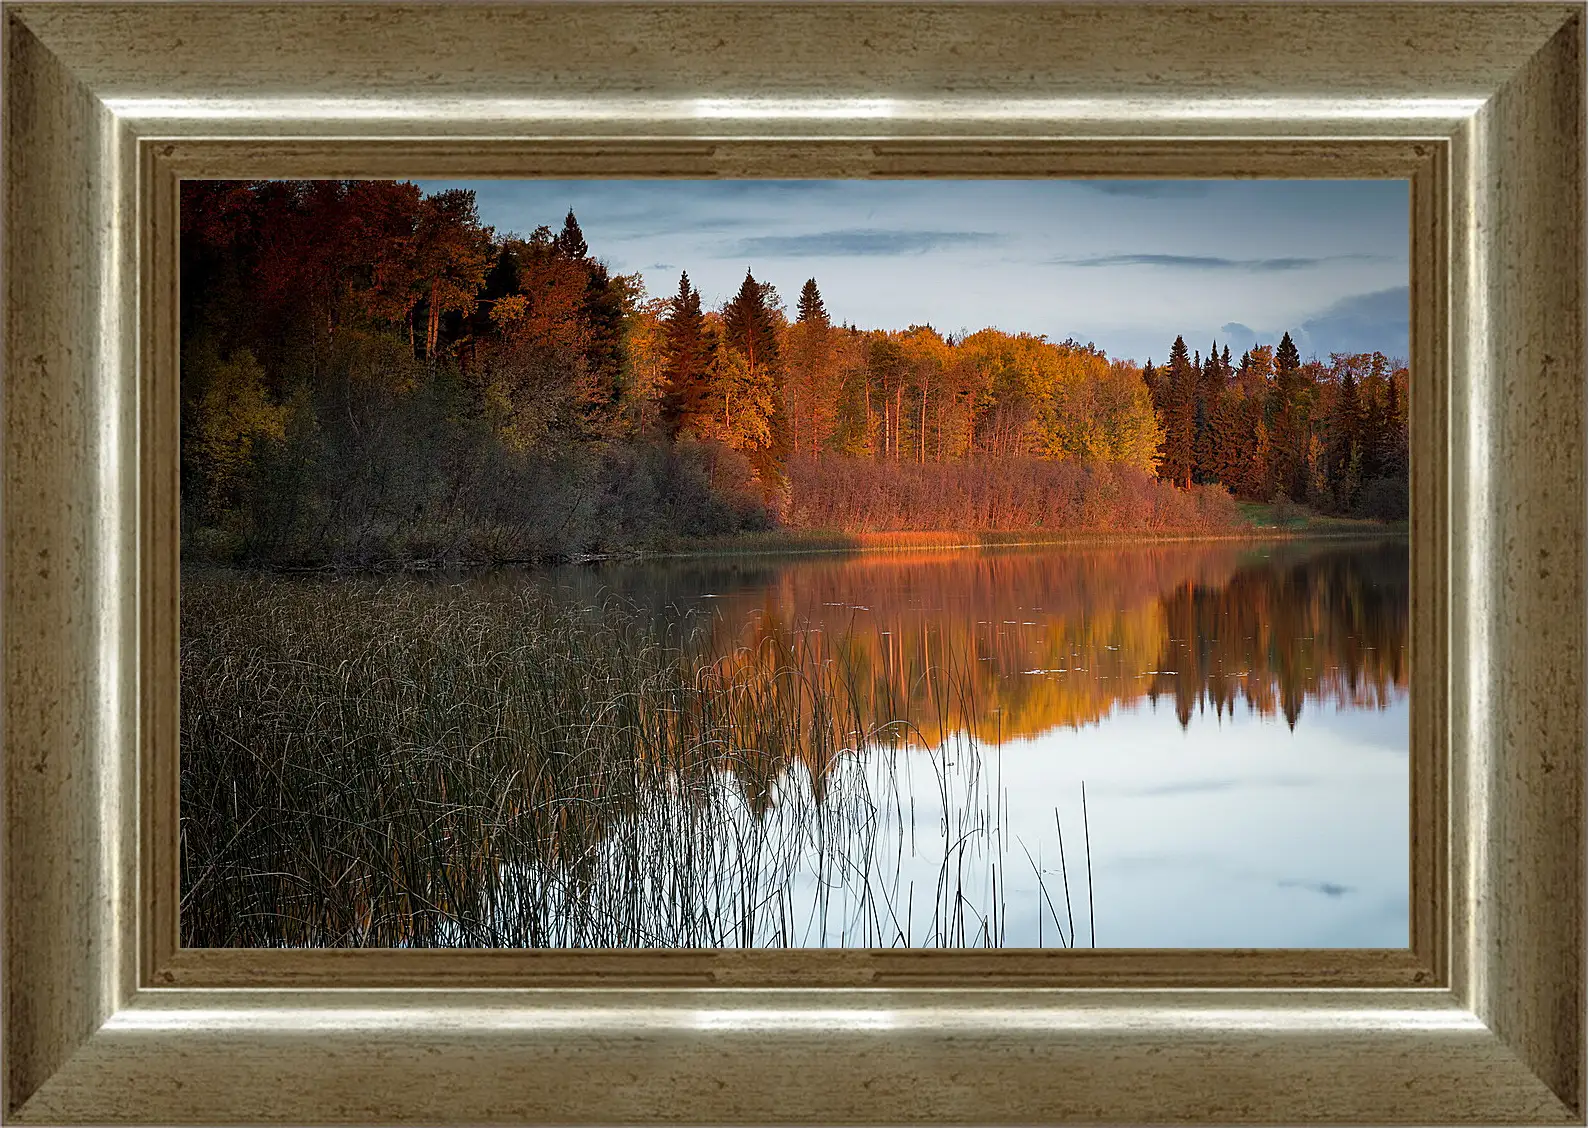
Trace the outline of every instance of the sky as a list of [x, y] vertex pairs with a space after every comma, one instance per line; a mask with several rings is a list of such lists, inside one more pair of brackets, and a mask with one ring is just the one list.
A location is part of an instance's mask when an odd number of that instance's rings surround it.
[[773, 284], [791, 312], [804, 280], [815, 277], [833, 321], [886, 330], [927, 323], [948, 334], [990, 327], [1094, 343], [1114, 357], [1163, 361], [1177, 333], [1205, 353], [1213, 339], [1239, 353], [1290, 332], [1304, 359], [1373, 349], [1405, 359], [1408, 349], [1409, 201], [1406, 181], [837, 180], [581, 181], [523, 180], [471, 182], [419, 181], [426, 192], [458, 186], [475, 190], [482, 221], [501, 232], [527, 233], [543, 223], [556, 230], [572, 207], [592, 253], [617, 273], [640, 273], [651, 296], [671, 296], [684, 269], [710, 308], [733, 296], [747, 271]]

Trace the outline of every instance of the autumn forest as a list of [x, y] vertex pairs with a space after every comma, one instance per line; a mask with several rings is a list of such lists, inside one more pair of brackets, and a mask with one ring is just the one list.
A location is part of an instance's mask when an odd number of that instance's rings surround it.
[[930, 326], [859, 327], [826, 307], [818, 278], [787, 299], [748, 270], [736, 295], [709, 309], [684, 270], [673, 294], [648, 295], [638, 276], [611, 273], [573, 215], [523, 234], [499, 233], [480, 223], [473, 194], [384, 181], [192, 182], [182, 186], [183, 549], [190, 558], [265, 565], [540, 560], [772, 529], [1041, 529], [1053, 532], [1222, 532], [1244, 527], [1234, 500], [1286, 501], [1318, 513], [1396, 520], [1406, 516], [1408, 384], [1405, 364], [1376, 353], [1302, 360], [1287, 334], [1276, 347], [1210, 342], [1206, 355], [1177, 337], [1157, 364], [1111, 358], [1093, 344], [988, 329], [949, 336]]

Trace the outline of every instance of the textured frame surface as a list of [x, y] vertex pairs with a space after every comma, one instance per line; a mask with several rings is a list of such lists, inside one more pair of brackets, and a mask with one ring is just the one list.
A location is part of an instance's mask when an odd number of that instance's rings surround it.
[[[1562, 4], [1201, 5], [931, 4], [120, 5], [34, 2], [4, 8], [4, 529], [5, 843], [2, 1115], [21, 1122], [1208, 1121], [1584, 1122], [1585, 368], [1584, 9]], [[1392, 176], [1412, 180], [1414, 507], [1412, 946], [1398, 952], [832, 953], [214, 952], [176, 947], [176, 182], [180, 176], [946, 176]]]

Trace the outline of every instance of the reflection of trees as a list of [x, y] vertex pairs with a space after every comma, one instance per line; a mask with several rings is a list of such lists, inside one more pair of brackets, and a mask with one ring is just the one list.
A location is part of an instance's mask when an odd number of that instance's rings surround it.
[[1389, 544], [1317, 554], [1303, 559], [1280, 558], [1261, 566], [1238, 567], [1227, 583], [1215, 589], [1186, 583], [1162, 597], [1167, 630], [1158, 673], [1147, 682], [1148, 697], [1172, 696], [1183, 728], [1194, 710], [1211, 704], [1216, 714], [1233, 711], [1238, 699], [1263, 715], [1282, 713], [1293, 728], [1306, 700], [1349, 706], [1382, 708], [1407, 688], [1406, 641], [1409, 617], [1409, 580], [1405, 545]]
[[705, 647], [728, 662], [764, 663], [798, 653], [800, 665], [829, 664], [842, 673], [870, 724], [907, 718], [918, 739], [934, 742], [947, 732], [969, 731], [987, 743], [1097, 722], [1118, 705], [1170, 697], [1183, 727], [1197, 711], [1232, 715], [1238, 703], [1295, 724], [1306, 702], [1381, 708], [1406, 691], [1409, 587], [1405, 542], [1366, 545], [1246, 547], [1214, 545], [1065, 551], [893, 556], [607, 572], [584, 576], [578, 583], [608, 585], [654, 609], [707, 605], [715, 614]]

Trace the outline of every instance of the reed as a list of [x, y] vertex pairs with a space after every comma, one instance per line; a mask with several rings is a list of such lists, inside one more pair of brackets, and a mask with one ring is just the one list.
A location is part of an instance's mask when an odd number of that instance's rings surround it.
[[[406, 577], [300, 578], [195, 570], [184, 573], [181, 634], [182, 939], [188, 946], [430, 946], [519, 947], [1002, 946], [1007, 931], [1010, 866], [996, 779], [969, 735], [926, 742], [964, 709], [973, 682], [950, 662], [927, 671], [928, 692], [909, 695], [943, 716], [915, 718], [843, 660], [843, 648], [802, 632], [749, 650], [712, 654], [704, 622], [662, 623], [618, 602], [560, 605], [536, 589], [501, 590]], [[931, 892], [901, 878], [906, 841], [942, 861]], [[1061, 928], [1039, 865], [1031, 863], [1062, 944], [1075, 943], [1074, 921]], [[933, 825], [916, 816], [922, 796], [933, 795]], [[900, 778], [925, 762], [931, 786]]]

